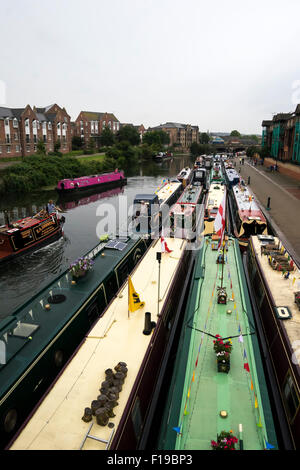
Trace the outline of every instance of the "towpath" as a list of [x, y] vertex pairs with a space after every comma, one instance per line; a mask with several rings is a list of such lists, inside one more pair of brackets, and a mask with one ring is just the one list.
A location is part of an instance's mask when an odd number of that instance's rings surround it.
[[[240, 165], [238, 157], [235, 160], [236, 168], [255, 195], [269, 221], [280, 237], [287, 248], [291, 253], [298, 265], [300, 265], [300, 181], [293, 178], [276, 172], [272, 173], [268, 172], [266, 167], [262, 166], [253, 166], [250, 162], [245, 159], [244, 165]], [[268, 198], [270, 198], [269, 210], [267, 210], [268, 206]]]

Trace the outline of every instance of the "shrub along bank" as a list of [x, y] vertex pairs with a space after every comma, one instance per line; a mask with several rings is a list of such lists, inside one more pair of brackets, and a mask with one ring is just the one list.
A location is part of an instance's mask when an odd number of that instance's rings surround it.
[[35, 156], [29, 157], [25, 157], [22, 163], [11, 166], [3, 170], [1, 174], [1, 180], [0, 193], [26, 193], [31, 191], [40, 189], [45, 186], [56, 185], [60, 179], [71, 178], [100, 173], [106, 171], [113, 171], [118, 164], [118, 160], [107, 157], [100, 161], [83, 161], [73, 157], [63, 156]]

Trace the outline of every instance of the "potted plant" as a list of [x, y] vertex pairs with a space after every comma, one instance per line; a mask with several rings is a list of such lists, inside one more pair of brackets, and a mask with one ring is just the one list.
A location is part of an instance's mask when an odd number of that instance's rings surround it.
[[81, 257], [71, 264], [70, 269], [70, 271], [73, 277], [76, 278], [84, 277], [89, 271], [94, 263], [92, 260], [86, 257]]
[[233, 435], [231, 431], [227, 432], [226, 431], [222, 431], [221, 433], [217, 435], [217, 441], [212, 440], [211, 443], [213, 450], [235, 450], [235, 445], [238, 441], [238, 439]]
[[223, 341], [222, 337], [220, 335], [216, 335], [216, 339], [217, 340], [213, 341], [214, 345], [214, 350], [216, 354], [217, 358], [218, 372], [224, 372], [228, 373], [230, 369], [230, 356], [232, 349], [232, 345], [230, 340], [226, 341]]

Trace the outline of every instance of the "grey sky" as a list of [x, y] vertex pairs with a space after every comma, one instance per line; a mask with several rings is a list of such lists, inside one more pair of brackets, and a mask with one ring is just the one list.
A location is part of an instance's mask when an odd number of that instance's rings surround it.
[[223, 131], [239, 130], [245, 133], [261, 133], [261, 120], [272, 118], [273, 112], [286, 112], [295, 110], [293, 83], [300, 79], [299, 29], [300, 5], [299, 0], [210, 0], [52, 0], [48, 2], [40, 0], [15, 0], [11, 2], [0, 0], [0, 24], [2, 39], [0, 54], [0, 78], [6, 85], [6, 106], [19, 107], [30, 105], [45, 106], [54, 102], [66, 107], [73, 121], [81, 110], [113, 112], [120, 121], [154, 126], [167, 121], [189, 123], [200, 126], [200, 130]]

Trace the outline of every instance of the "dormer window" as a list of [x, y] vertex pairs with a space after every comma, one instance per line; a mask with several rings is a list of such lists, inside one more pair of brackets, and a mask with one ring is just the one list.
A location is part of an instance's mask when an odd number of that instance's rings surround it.
[[51, 122], [48, 122], [48, 130], [52, 130], [52, 126]]
[[14, 128], [18, 128], [18, 121], [15, 117], [13, 120], [13, 126]]
[[5, 126], [9, 126], [9, 118], [5, 118]]
[[29, 129], [29, 120], [28, 117], [25, 121], [25, 128], [27, 132]]

